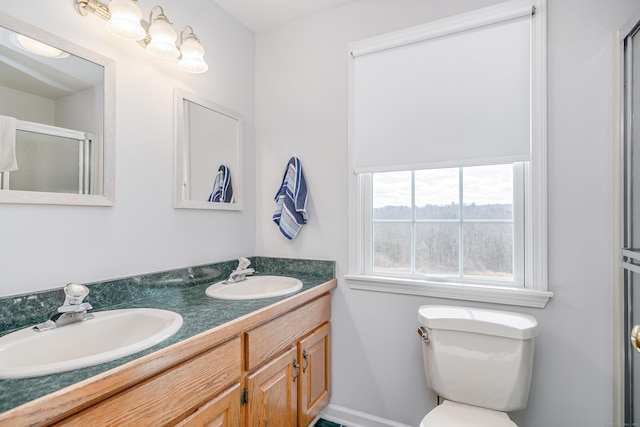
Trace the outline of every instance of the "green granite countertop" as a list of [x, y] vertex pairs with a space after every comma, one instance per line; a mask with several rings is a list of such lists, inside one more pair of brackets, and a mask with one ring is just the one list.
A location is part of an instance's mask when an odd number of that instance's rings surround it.
[[[131, 361], [206, 331], [270, 305], [293, 295], [245, 301], [218, 300], [205, 296], [205, 289], [211, 284], [226, 278], [237, 264], [236, 260], [90, 284], [90, 294], [86, 299], [94, 308], [91, 312], [127, 308], [158, 308], [174, 311], [180, 314], [184, 321], [180, 330], [170, 338], [148, 349], [117, 360], [77, 370], [33, 378], [0, 380], [0, 413]], [[43, 321], [65, 300], [61, 289], [34, 294], [16, 296], [0, 299], [0, 336]], [[257, 275], [264, 274], [286, 275], [298, 278], [304, 283], [298, 294], [335, 278], [335, 262], [323, 261], [256, 257], [251, 259]]]

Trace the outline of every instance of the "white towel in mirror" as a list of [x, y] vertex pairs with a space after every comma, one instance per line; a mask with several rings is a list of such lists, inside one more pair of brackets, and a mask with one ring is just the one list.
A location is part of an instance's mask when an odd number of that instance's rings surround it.
[[17, 122], [16, 118], [7, 116], [0, 116], [0, 172], [4, 172], [13, 171], [18, 169], [16, 158], [15, 144], [16, 140], [16, 126]]

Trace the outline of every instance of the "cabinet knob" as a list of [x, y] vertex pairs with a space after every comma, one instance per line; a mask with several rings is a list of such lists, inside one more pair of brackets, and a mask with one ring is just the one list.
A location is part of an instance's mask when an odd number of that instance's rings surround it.
[[306, 373], [306, 370], [308, 366], [309, 362], [308, 358], [308, 354], [305, 349], [303, 352], [304, 367], [303, 365], [303, 373]]

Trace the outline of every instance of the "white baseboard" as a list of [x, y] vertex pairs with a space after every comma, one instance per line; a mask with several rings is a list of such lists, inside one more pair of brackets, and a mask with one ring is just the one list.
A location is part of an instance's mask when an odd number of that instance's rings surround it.
[[369, 414], [353, 410], [338, 405], [328, 404], [321, 412], [320, 417], [328, 421], [329, 421], [350, 427], [415, 427], [389, 420]]

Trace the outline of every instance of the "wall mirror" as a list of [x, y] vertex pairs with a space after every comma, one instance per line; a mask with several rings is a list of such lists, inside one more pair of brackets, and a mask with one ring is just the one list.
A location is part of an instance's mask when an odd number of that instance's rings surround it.
[[56, 204], [109, 206], [114, 204], [115, 169], [114, 126], [114, 61], [4, 14], [0, 13], [0, 139], [0, 157], [13, 150], [13, 166], [7, 166], [6, 159], [0, 158], [0, 186], [0, 203]]
[[176, 87], [174, 91], [175, 110], [174, 167], [174, 204], [176, 208], [236, 210], [242, 210], [242, 119], [240, 115], [223, 107]]

